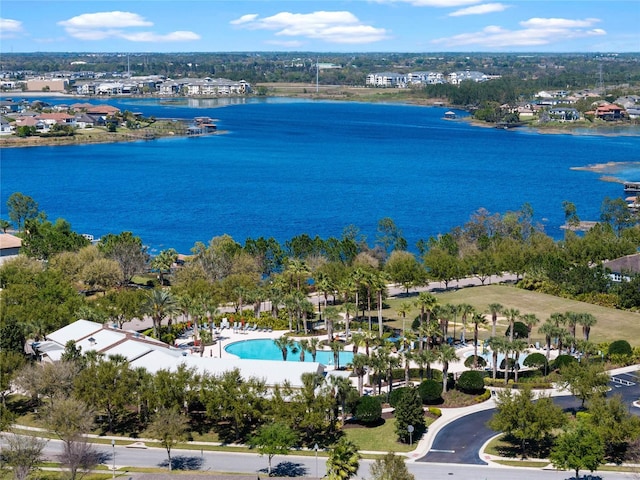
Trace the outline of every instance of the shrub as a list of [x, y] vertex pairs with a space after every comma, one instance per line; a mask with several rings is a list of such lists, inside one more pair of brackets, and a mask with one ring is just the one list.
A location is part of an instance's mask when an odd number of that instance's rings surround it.
[[478, 394], [483, 392], [484, 388], [484, 381], [483, 376], [479, 371], [470, 370], [462, 373], [458, 379], [457, 384], [457, 388], [465, 393], [474, 394]]
[[553, 370], [558, 370], [572, 363], [577, 362], [577, 361], [573, 356], [569, 355], [560, 355], [552, 362], [552, 366]]
[[475, 400], [477, 403], [481, 403], [491, 398], [491, 392], [489, 389], [485, 389], [483, 393], [475, 398]]
[[408, 393], [408, 391], [413, 390], [413, 388], [411, 387], [400, 387], [395, 389], [394, 389], [389, 396], [389, 402], [390, 406], [395, 408], [397, 405], [401, 397]]
[[442, 414], [442, 410], [436, 407], [428, 407], [428, 412], [433, 415], [437, 417], [440, 417]]
[[608, 352], [608, 356], [611, 357], [612, 355], [631, 356], [633, 351], [631, 346], [628, 341], [624, 340], [616, 340], [609, 345]]
[[[421, 399], [418, 393], [415, 389], [406, 389], [403, 395], [400, 396], [397, 407], [395, 411], [395, 430], [399, 440], [406, 443], [412, 438], [418, 440], [422, 435], [426, 427]], [[411, 425], [414, 429], [412, 436], [407, 429]]]
[[442, 383], [434, 380], [425, 380], [419, 385], [418, 390], [421, 399], [424, 404], [434, 404], [442, 402]]
[[547, 362], [546, 356], [544, 354], [537, 352], [530, 354], [524, 359], [523, 364], [524, 366], [529, 367], [535, 368], [542, 369], [546, 366]]
[[378, 422], [381, 418], [382, 414], [382, 406], [379, 398], [368, 396], [361, 397], [356, 406], [356, 416], [360, 422], [370, 424]]
[[[472, 368], [474, 365], [474, 357], [475, 356], [471, 355], [465, 359], [464, 366], [468, 368]], [[487, 362], [483, 357], [479, 356], [477, 358], [477, 363], [478, 367], [485, 367], [487, 363]]]

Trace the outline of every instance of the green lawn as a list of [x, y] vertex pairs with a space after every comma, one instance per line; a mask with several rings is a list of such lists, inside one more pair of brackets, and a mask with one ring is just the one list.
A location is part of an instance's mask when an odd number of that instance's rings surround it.
[[[534, 313], [542, 322], [549, 317], [551, 313], [571, 311], [592, 313], [596, 318], [598, 323], [591, 329], [590, 341], [599, 342], [607, 342], [619, 339], [627, 339], [633, 346], [640, 346], [640, 314], [636, 313], [602, 307], [590, 304], [525, 290], [509, 285], [490, 285], [486, 286], [469, 287], [435, 294], [441, 304], [451, 303], [455, 304], [468, 303], [481, 311], [486, 311], [489, 304], [498, 302], [507, 308], [516, 308], [522, 313]], [[408, 302], [413, 303], [417, 295], [406, 297], [390, 298], [385, 302], [391, 307], [384, 310], [384, 316], [390, 320], [386, 324], [395, 328], [402, 328], [402, 319], [397, 310], [401, 303]], [[419, 308], [414, 306], [407, 318], [407, 326], [409, 321], [419, 314]], [[480, 338], [487, 338], [490, 334], [490, 324], [480, 331]], [[533, 328], [532, 341], [544, 341], [543, 336], [537, 334], [537, 327]], [[502, 318], [498, 323], [500, 331], [504, 332], [507, 327], [507, 322]], [[472, 330], [468, 328], [466, 337], [470, 338]], [[451, 323], [449, 329], [454, 329]], [[579, 328], [577, 333], [581, 335]]]
[[[383, 425], [377, 427], [365, 428], [348, 428], [343, 430], [346, 437], [357, 445], [359, 450], [368, 451], [385, 452], [407, 452], [412, 451], [415, 447], [417, 441], [415, 438], [413, 446], [398, 442], [395, 430], [395, 419], [392, 418], [385, 421]], [[426, 418], [427, 425], [433, 422], [434, 419]]]

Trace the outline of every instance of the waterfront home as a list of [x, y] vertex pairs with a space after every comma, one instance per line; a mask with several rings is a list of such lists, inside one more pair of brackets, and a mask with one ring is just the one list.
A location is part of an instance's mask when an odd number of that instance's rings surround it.
[[550, 119], [562, 122], [570, 122], [579, 120], [580, 114], [578, 110], [574, 108], [560, 107], [555, 107], [548, 111]]
[[613, 104], [604, 104], [606, 105], [601, 105], [596, 108], [595, 112], [589, 112], [594, 113], [595, 117], [607, 121], [612, 121], [619, 120], [624, 118], [625, 110], [621, 107], [617, 105]]
[[412, 72], [407, 74], [407, 83], [417, 85], [430, 84], [441, 84], [445, 83], [444, 75], [440, 72], [422, 71]]
[[15, 258], [19, 255], [22, 244], [22, 240], [18, 237], [10, 234], [4, 233], [0, 233], [0, 266], [6, 261]]
[[44, 113], [37, 116], [36, 119], [40, 120], [46, 124], [48, 129], [54, 125], [75, 126], [75, 117], [66, 113]]
[[13, 132], [13, 131], [11, 123], [7, 121], [4, 117], [0, 117], [0, 135], [5, 135], [14, 133]]
[[402, 88], [406, 87], [407, 83], [407, 76], [405, 75], [393, 72], [381, 72], [377, 73], [373, 73], [366, 76], [366, 85], [368, 86], [388, 88], [391, 87]]
[[448, 77], [448, 83], [456, 85], [464, 81], [472, 81], [477, 83], [484, 82], [488, 80], [488, 76], [482, 72], [466, 70], [462, 71], [453, 72], [449, 73]]

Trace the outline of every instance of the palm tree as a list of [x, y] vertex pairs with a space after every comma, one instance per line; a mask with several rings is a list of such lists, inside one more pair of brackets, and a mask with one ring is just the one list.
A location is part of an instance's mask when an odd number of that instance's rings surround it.
[[151, 268], [158, 271], [158, 276], [160, 283], [160, 287], [164, 286], [164, 274], [170, 272], [173, 265], [177, 260], [178, 254], [176, 250], [172, 248], [162, 251], [156, 256], [151, 260]]
[[333, 341], [329, 343], [330, 348], [333, 353], [334, 365], [336, 369], [340, 369], [340, 357], [339, 353], [344, 350], [344, 344], [341, 342], [337, 341]]
[[295, 284], [298, 291], [302, 290], [301, 289], [302, 279], [306, 280], [311, 273], [305, 262], [302, 260], [294, 258], [290, 258], [287, 264], [285, 272], [292, 280]]
[[330, 451], [328, 459], [326, 463], [328, 480], [347, 480], [357, 475], [360, 457], [357, 446], [349, 440], [344, 437], [338, 441]]
[[406, 319], [406, 315], [410, 313], [412, 308], [412, 307], [411, 303], [407, 302], [402, 302], [396, 310], [397, 313], [402, 316], [403, 322], [403, 331], [405, 330], [404, 325], [404, 320]]
[[421, 351], [423, 348], [423, 338], [426, 338], [426, 349], [429, 350], [433, 338], [438, 338], [441, 334], [441, 329], [436, 321], [430, 321], [429, 323], [423, 324], [419, 331], [420, 339], [420, 343], [419, 347]]
[[516, 319], [519, 318], [520, 314], [519, 310], [512, 308], [510, 308], [504, 311], [504, 312], [508, 319], [510, 324], [509, 331], [510, 332], [509, 339], [510, 342], [513, 342], [514, 336], [514, 327]]
[[357, 376], [358, 380], [358, 391], [360, 396], [362, 396], [363, 392], [364, 375], [367, 373], [367, 367], [369, 364], [369, 357], [365, 355], [361, 354], [355, 354], [352, 359], [351, 366], [355, 375]]
[[472, 316], [474, 314], [475, 310], [473, 306], [469, 304], [464, 303], [459, 305], [459, 307], [462, 319], [462, 326], [461, 343], [465, 343], [466, 339], [465, 335], [468, 316]]
[[484, 314], [479, 313], [475, 311], [471, 317], [471, 321], [474, 326], [474, 368], [478, 368], [477, 358], [478, 358], [477, 354], [478, 346], [478, 335], [479, 325], [483, 325], [487, 322]]
[[352, 313], [357, 313], [357, 308], [355, 304], [350, 302], [345, 302], [342, 306], [342, 310], [345, 314], [345, 340], [348, 340], [350, 333], [350, 319]]
[[335, 289], [333, 284], [329, 276], [321, 272], [319, 272], [315, 281], [316, 291], [323, 293], [324, 303], [325, 310], [327, 307], [328, 296], [329, 292], [333, 292]]
[[498, 354], [506, 350], [506, 340], [501, 337], [494, 337], [496, 336], [488, 338], [488, 344], [492, 352], [492, 377], [494, 380], [497, 378], [498, 360]]
[[426, 366], [427, 379], [431, 379], [432, 375], [431, 366], [432, 363], [438, 361], [438, 356], [435, 351], [429, 350], [424, 350], [413, 353], [413, 361], [417, 364], [420, 371], [420, 381], [422, 382], [424, 379], [424, 367]]
[[333, 376], [329, 377], [330, 384], [332, 388], [335, 399], [340, 402], [341, 410], [341, 423], [344, 428], [346, 413], [346, 403], [349, 395], [349, 391], [353, 388], [349, 379], [345, 377]]
[[583, 336], [584, 340], [588, 342], [589, 340], [590, 331], [591, 327], [597, 323], [597, 320], [593, 314], [587, 313], [581, 313], [578, 322], [582, 327]]
[[492, 325], [492, 330], [491, 337], [495, 337], [496, 333], [497, 317], [504, 309], [503, 305], [496, 303], [491, 303], [488, 307], [491, 315]]
[[549, 318], [542, 324], [538, 331], [545, 336], [546, 352], [547, 365], [549, 363], [550, 357], [550, 351], [552, 338], [556, 337], [559, 329], [557, 325]]
[[312, 357], [313, 362], [316, 362], [317, 353], [317, 349], [320, 342], [319, 338], [315, 337], [313, 337], [309, 339], [308, 343], [309, 347], [308, 350]]
[[296, 343], [292, 339], [284, 335], [280, 337], [273, 340], [274, 344], [281, 350], [283, 361], [287, 361], [288, 352], [289, 348], [290, 348]]
[[335, 322], [341, 318], [340, 313], [338, 308], [334, 306], [330, 306], [325, 308], [324, 312], [324, 316], [326, 325], [327, 337], [327, 341], [329, 342], [333, 341], [334, 329]]
[[383, 304], [383, 292], [385, 292], [387, 287], [388, 275], [384, 272], [380, 270], [372, 279], [372, 285], [375, 290], [377, 294], [378, 327], [379, 329], [378, 335], [381, 339], [383, 332], [383, 318], [382, 314]]
[[[356, 312], [355, 319], [357, 319], [357, 314], [360, 306], [359, 301], [359, 296], [360, 288], [363, 283], [365, 275], [364, 271], [361, 267], [357, 267], [353, 270], [352, 270], [349, 277], [352, 285], [353, 285], [353, 290], [355, 294], [355, 310]], [[371, 330], [371, 323], [368, 328]]]
[[148, 293], [146, 301], [143, 307], [144, 312], [148, 314], [152, 319], [153, 323], [154, 337], [159, 339], [159, 329], [163, 320], [168, 316], [175, 314], [178, 310], [177, 302], [169, 291], [162, 289], [153, 289]]
[[516, 383], [518, 382], [519, 360], [520, 354], [526, 351], [528, 344], [524, 340], [520, 339], [516, 339], [511, 343], [510, 350], [514, 353], [514, 357], [513, 366], [515, 374], [514, 382]]
[[310, 350], [309, 349], [309, 342], [307, 339], [303, 339], [298, 342], [300, 349], [300, 354], [299, 352], [300, 358], [300, 362], [304, 362], [305, 360], [305, 353]]
[[438, 302], [436, 297], [432, 294], [428, 292], [420, 292], [414, 304], [420, 308], [420, 324], [422, 325], [424, 322], [425, 313], [427, 316], [427, 322], [430, 322], [430, 317], [432, 313]]
[[531, 345], [531, 332], [533, 327], [537, 325], [540, 321], [536, 315], [532, 313], [523, 314], [521, 318], [523, 322], [527, 327], [527, 345]]
[[443, 392], [447, 393], [447, 387], [448, 373], [449, 363], [459, 359], [457, 352], [454, 347], [444, 344], [440, 347], [438, 355], [439, 359], [442, 365], [443, 381]]

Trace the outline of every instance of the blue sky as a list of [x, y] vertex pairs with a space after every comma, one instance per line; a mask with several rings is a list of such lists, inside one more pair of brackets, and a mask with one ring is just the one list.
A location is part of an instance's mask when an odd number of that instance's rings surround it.
[[3, 0], [0, 4], [0, 52], [7, 52], [180, 52], [197, 51], [220, 52], [249, 51], [370, 52], [640, 52], [640, 0], [581, 0], [567, 1], [545, 0], [325, 0], [275, 1], [271, 0], [130, 0], [126, 2], [94, 0]]

